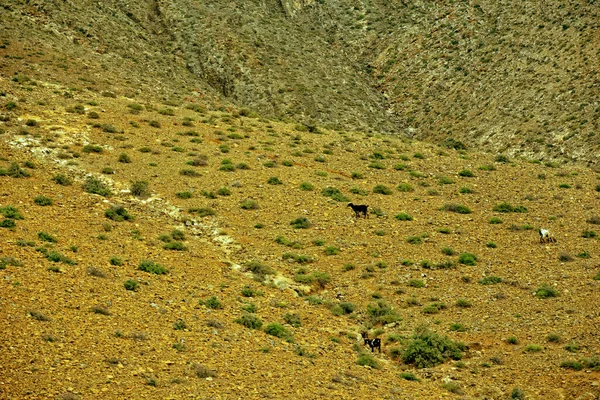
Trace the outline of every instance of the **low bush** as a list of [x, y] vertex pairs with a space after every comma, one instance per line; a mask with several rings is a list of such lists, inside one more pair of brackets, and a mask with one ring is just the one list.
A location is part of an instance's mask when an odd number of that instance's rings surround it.
[[536, 290], [535, 295], [537, 297], [541, 299], [544, 299], [552, 297], [558, 297], [559, 293], [557, 289], [547, 284], [544, 284]]
[[468, 253], [461, 253], [459, 256], [458, 262], [462, 264], [472, 266], [476, 265], [477, 258], [474, 254]]
[[40, 206], [49, 206], [53, 204], [53, 203], [52, 199], [48, 197], [43, 195], [39, 195], [34, 198], [34, 203]]
[[429, 368], [441, 364], [449, 359], [458, 360], [462, 359], [462, 353], [465, 349], [465, 345], [461, 343], [453, 341], [446, 336], [442, 336], [425, 328], [419, 327], [415, 332], [402, 357], [404, 363], [409, 364], [413, 364], [418, 368]]
[[151, 260], [144, 260], [139, 264], [138, 268], [139, 270], [150, 273], [159, 275], [168, 273], [168, 269], [161, 265]]
[[513, 206], [507, 202], [503, 202], [503, 203], [498, 204], [493, 207], [493, 211], [504, 213], [512, 213], [510, 212], [519, 213], [525, 213], [527, 212], [527, 208], [523, 206]]
[[120, 205], [114, 205], [105, 211], [105, 217], [118, 222], [125, 221], [133, 221], [134, 217], [128, 213], [124, 206]]
[[89, 193], [96, 194], [106, 197], [113, 195], [108, 185], [103, 182], [99, 179], [92, 176], [88, 176], [83, 186], [84, 190]]
[[273, 336], [284, 339], [289, 342], [293, 342], [293, 338], [290, 332], [282, 325], [278, 323], [271, 323], [267, 325], [266, 325], [264, 329], [265, 333], [266, 333]]
[[413, 217], [410, 215], [406, 213], [400, 213], [396, 215], [395, 218], [396, 219], [400, 221], [413, 221]]
[[470, 214], [472, 211], [467, 207], [463, 205], [451, 203], [447, 204], [445, 204], [441, 209], [441, 210], [453, 212], [463, 214]]

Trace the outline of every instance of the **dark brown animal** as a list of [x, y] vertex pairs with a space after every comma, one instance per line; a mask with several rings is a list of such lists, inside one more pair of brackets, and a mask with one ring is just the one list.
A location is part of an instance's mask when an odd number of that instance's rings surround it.
[[355, 217], [358, 218], [363, 214], [364, 218], [368, 218], [368, 205], [356, 205], [352, 203], [348, 203], [348, 207], [351, 207], [355, 214]]
[[379, 338], [369, 339], [368, 336], [367, 332], [362, 332], [361, 335], [363, 337], [364, 341], [364, 345], [368, 345], [371, 349], [373, 353], [375, 348], [379, 349], [379, 353], [381, 353], [381, 341]]

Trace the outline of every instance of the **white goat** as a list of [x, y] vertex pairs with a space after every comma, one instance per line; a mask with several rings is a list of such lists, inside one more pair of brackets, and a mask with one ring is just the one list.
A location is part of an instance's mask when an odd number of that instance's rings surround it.
[[556, 243], [556, 238], [552, 236], [548, 230], [541, 228], [539, 230], [540, 239], [540, 243], [548, 243], [552, 242]]

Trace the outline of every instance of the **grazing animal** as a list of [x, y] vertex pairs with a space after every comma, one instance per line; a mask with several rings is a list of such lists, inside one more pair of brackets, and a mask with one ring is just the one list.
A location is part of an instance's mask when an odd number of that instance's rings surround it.
[[371, 339], [368, 338], [368, 333], [366, 332], [362, 332], [361, 335], [363, 337], [364, 341], [364, 345], [368, 345], [371, 349], [372, 353], [373, 352], [376, 347], [379, 351], [380, 354], [381, 352], [381, 341], [379, 338]]
[[355, 214], [355, 217], [358, 218], [362, 215], [366, 218], [368, 218], [368, 205], [356, 205], [352, 203], [348, 203], [348, 207], [351, 207]]
[[556, 243], [556, 238], [552, 236], [548, 230], [541, 228], [539, 230], [540, 239], [540, 243], [549, 243], [551, 242]]

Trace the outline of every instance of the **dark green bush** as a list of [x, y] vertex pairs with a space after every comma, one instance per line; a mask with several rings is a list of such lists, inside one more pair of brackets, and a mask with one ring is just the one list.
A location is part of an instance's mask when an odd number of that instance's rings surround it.
[[448, 211], [463, 214], [467, 214], [471, 213], [471, 210], [467, 207], [463, 205], [451, 203], [447, 204], [445, 204], [441, 209], [445, 211]]
[[43, 195], [39, 195], [34, 198], [34, 203], [40, 206], [49, 206], [53, 204], [53, 203], [52, 199], [48, 197]]
[[134, 217], [128, 213], [124, 206], [120, 205], [114, 205], [105, 211], [105, 217], [118, 222], [125, 221], [125, 220], [129, 221], [133, 221]]
[[250, 313], [244, 313], [241, 317], [235, 320], [235, 322], [245, 326], [248, 328], [253, 329], [259, 329], [261, 328], [263, 323], [262, 320], [255, 315]]
[[507, 202], [503, 202], [503, 203], [498, 204], [493, 207], [493, 211], [504, 213], [512, 213], [510, 212], [519, 213], [526, 213], [528, 209], [523, 206], [513, 206]]
[[53, 176], [52, 180], [56, 183], [64, 186], [68, 186], [72, 184], [72, 179], [62, 174], [58, 174], [54, 176]]
[[458, 262], [462, 264], [472, 266], [476, 265], [477, 258], [474, 254], [468, 253], [461, 253], [459, 256]]
[[125, 289], [128, 290], [135, 291], [138, 289], [139, 285], [137, 281], [132, 279], [128, 279], [124, 284]]
[[283, 316], [285, 322], [292, 326], [296, 328], [301, 326], [302, 325], [300, 317], [298, 314], [290, 313], [288, 313]]
[[368, 366], [372, 368], [377, 369], [381, 368], [379, 362], [371, 355], [367, 353], [360, 354], [357, 360], [357, 364], [363, 366]]
[[134, 196], [135, 196], [139, 198], [144, 198], [149, 196], [150, 194], [149, 186], [148, 181], [133, 181], [130, 187], [130, 193]]
[[253, 273], [255, 277], [260, 280], [264, 280], [265, 276], [273, 274], [276, 272], [272, 268], [261, 263], [257, 261], [250, 261], [245, 264], [245, 271], [249, 271]]
[[106, 197], [113, 195], [111, 191], [107, 184], [96, 178], [92, 176], [88, 176], [83, 186], [83, 188], [86, 192], [100, 195]]
[[161, 265], [151, 260], [144, 260], [139, 264], [138, 268], [139, 270], [150, 273], [159, 275], [168, 273], [168, 269]]
[[293, 342], [293, 338], [290, 332], [282, 325], [278, 323], [271, 323], [264, 327], [265, 334], [266, 333], [273, 336], [284, 339], [289, 342]]
[[483, 285], [497, 284], [502, 282], [502, 278], [495, 276], [487, 276], [479, 280], [479, 283]]
[[543, 299], [549, 298], [552, 297], [558, 297], [559, 293], [557, 289], [547, 284], [544, 284], [536, 290], [535, 294], [538, 298]]
[[42, 241], [43, 241], [51, 243], [57, 243], [58, 241], [58, 239], [50, 234], [49, 234], [45, 232], [38, 232], [38, 238]]
[[376, 185], [373, 189], [373, 193], [386, 195], [390, 195], [393, 193], [391, 189], [384, 185]]
[[216, 296], [213, 296], [200, 303], [211, 309], [222, 309], [223, 307], [222, 303], [220, 302]]
[[409, 364], [413, 364], [418, 368], [429, 368], [443, 363], [449, 359], [458, 360], [462, 359], [462, 353], [465, 349], [465, 345], [453, 341], [446, 336], [442, 336], [425, 328], [417, 328], [402, 357], [404, 363]]
[[310, 221], [305, 217], [300, 217], [290, 222], [290, 226], [291, 225], [296, 229], [306, 229], [310, 227], [311, 225]]

